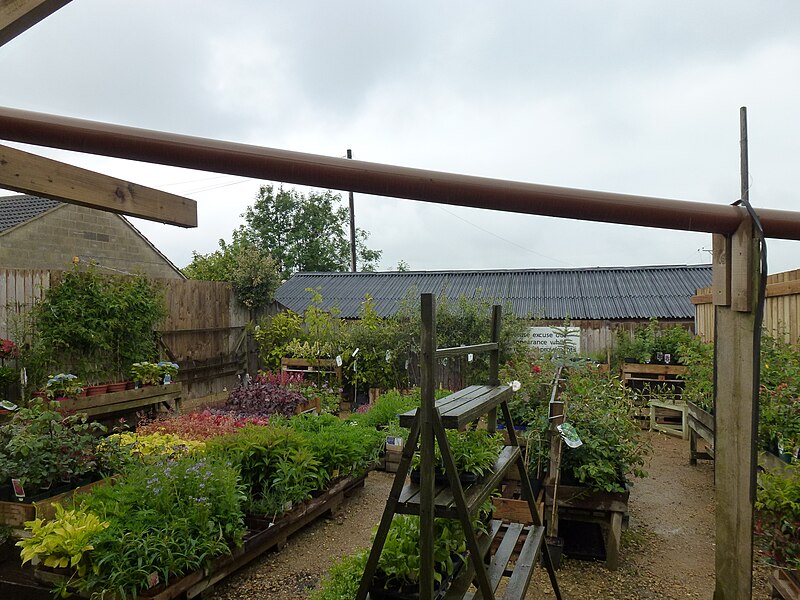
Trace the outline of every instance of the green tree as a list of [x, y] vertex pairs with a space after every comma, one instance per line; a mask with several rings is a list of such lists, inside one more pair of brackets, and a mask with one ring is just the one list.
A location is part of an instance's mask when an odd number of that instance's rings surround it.
[[249, 241], [247, 237], [238, 232], [234, 232], [233, 241], [229, 244], [219, 239], [219, 249], [211, 253], [204, 255], [193, 252], [192, 262], [182, 270], [186, 276], [193, 279], [231, 282], [237, 300], [249, 308], [258, 308], [273, 301], [275, 291], [280, 282], [276, 269], [275, 262], [270, 255]]
[[[350, 268], [349, 217], [347, 209], [341, 205], [341, 197], [328, 190], [323, 192], [312, 191], [306, 196], [294, 190], [287, 190], [281, 187], [277, 191], [269, 184], [260, 188], [253, 206], [248, 207], [244, 215], [247, 224], [240, 227], [238, 234], [272, 256], [282, 278], [286, 279], [296, 272], [327, 272], [346, 271]], [[366, 248], [367, 232], [358, 228], [356, 238], [359, 269], [365, 271], [374, 270], [382, 252]]]

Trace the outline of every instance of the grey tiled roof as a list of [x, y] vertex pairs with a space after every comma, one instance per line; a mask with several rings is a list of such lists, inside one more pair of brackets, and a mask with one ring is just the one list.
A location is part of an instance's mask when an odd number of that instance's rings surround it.
[[11, 228], [24, 223], [43, 213], [63, 204], [59, 201], [28, 195], [16, 195], [12, 196], [0, 197], [0, 232], [3, 232]]
[[434, 271], [366, 273], [302, 273], [294, 275], [276, 291], [276, 300], [293, 311], [303, 312], [311, 302], [307, 288], [319, 288], [325, 308], [338, 307], [343, 318], [358, 318], [366, 293], [373, 298], [378, 313], [383, 316], [395, 314], [408, 290], [416, 288], [416, 293], [444, 294], [452, 301], [462, 296], [510, 303], [517, 316], [550, 320], [566, 318], [595, 320], [644, 319], [655, 317], [661, 319], [690, 319], [694, 317], [694, 308], [690, 300], [698, 288], [711, 285], [711, 265], [706, 265], [678, 266], [607, 267], [563, 269], [484, 271]]

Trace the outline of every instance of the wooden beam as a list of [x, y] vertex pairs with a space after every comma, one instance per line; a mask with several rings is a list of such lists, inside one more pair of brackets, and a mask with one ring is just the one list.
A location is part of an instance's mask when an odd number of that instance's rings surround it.
[[70, 0], [0, 0], [0, 46], [5, 44], [70, 2]]
[[5, 146], [0, 145], [0, 187], [83, 206], [184, 227], [197, 227], [196, 201], [101, 174]]
[[726, 306], [730, 305], [731, 284], [731, 253], [730, 238], [722, 234], [712, 234], [712, 297], [714, 305], [721, 306]]

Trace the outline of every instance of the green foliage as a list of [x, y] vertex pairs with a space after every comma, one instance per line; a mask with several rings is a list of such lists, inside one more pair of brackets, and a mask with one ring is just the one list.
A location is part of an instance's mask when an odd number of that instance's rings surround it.
[[[398, 320], [381, 318], [376, 311], [374, 302], [368, 294], [362, 305], [360, 319], [348, 324], [342, 343], [346, 349], [343, 355], [345, 362], [345, 370], [348, 374], [350, 382], [359, 389], [365, 390], [371, 387], [386, 389], [401, 385], [405, 379], [405, 357], [399, 351], [405, 336]], [[355, 358], [352, 354], [357, 347], [359, 351]]]
[[[455, 465], [459, 473], [467, 473], [482, 477], [495, 463], [504, 444], [502, 435], [498, 433], [491, 433], [485, 430], [472, 430], [460, 431], [447, 429], [446, 434]], [[436, 466], [443, 472], [446, 471], [439, 446], [437, 441], [434, 452]], [[416, 452], [412, 461], [412, 468], [419, 468], [420, 454]]]
[[713, 344], [705, 342], [698, 336], [694, 336], [682, 344], [679, 349], [680, 361], [688, 370], [686, 375], [682, 376], [685, 382], [682, 398], [687, 401], [693, 402], [708, 412], [712, 412], [714, 391], [713, 387]]
[[365, 550], [352, 555], [345, 556], [335, 561], [324, 575], [318, 589], [311, 592], [310, 600], [353, 600], [356, 596], [368, 557], [368, 552]]
[[[643, 468], [650, 446], [641, 433], [633, 418], [633, 404], [627, 390], [618, 378], [584, 368], [570, 368], [566, 378], [566, 385], [559, 398], [565, 402], [566, 421], [574, 426], [583, 443], [580, 447], [573, 449], [564, 446], [561, 463], [562, 482], [573, 481], [587, 486], [593, 490], [615, 492], [624, 492], [628, 476], [645, 477], [646, 473]], [[542, 442], [547, 439], [548, 421], [548, 406], [543, 404], [534, 422], [530, 426], [529, 435], [532, 469], [534, 463], [541, 465], [548, 464], [548, 445]]]
[[84, 415], [65, 416], [56, 410], [59, 406], [57, 402], [49, 403], [37, 398], [27, 407], [21, 407], [15, 412], [10, 421], [0, 427], [0, 483], [7, 482], [12, 478], [19, 478], [29, 494], [41, 487], [46, 487], [61, 478], [76, 478], [93, 471], [97, 466], [95, 452], [95, 434], [105, 430], [99, 423], [88, 423]]
[[319, 462], [313, 455], [301, 433], [284, 426], [261, 426], [247, 425], [238, 432], [209, 440], [205, 449], [210, 454], [227, 458], [237, 465], [248, 496], [247, 510], [255, 513], [281, 515], [295, 503], [305, 500], [313, 490], [321, 488], [320, 478], [327, 476], [320, 473]]
[[161, 379], [161, 371], [157, 363], [148, 361], [141, 361], [132, 364], [130, 370], [130, 375], [134, 382], [144, 385], [155, 385], [159, 383]]
[[45, 566], [53, 568], [67, 568], [74, 569], [78, 577], [85, 577], [91, 565], [88, 552], [94, 549], [92, 539], [111, 524], [107, 521], [103, 521], [94, 514], [80, 510], [66, 510], [56, 502], [54, 518], [48, 521], [37, 519], [25, 523], [26, 530], [30, 532], [30, 537], [21, 540], [15, 544], [21, 548], [22, 565], [37, 557]]
[[21, 351], [22, 364], [27, 368], [29, 382], [43, 385], [46, 374], [65, 368], [89, 383], [123, 379], [129, 365], [140, 359], [156, 356], [155, 328], [166, 314], [162, 290], [144, 277], [101, 276], [92, 268], [82, 272], [76, 268], [64, 274], [60, 283], [49, 288], [43, 300], [35, 306], [31, 314], [31, 345]]
[[115, 484], [93, 488], [91, 493], [76, 499], [76, 503], [82, 510], [94, 513], [111, 524], [93, 539], [94, 549], [91, 554], [93, 568], [78, 584], [78, 590], [101, 595], [119, 593], [127, 597], [134, 596], [151, 586], [153, 574], [163, 582], [200, 568], [210, 559], [230, 552], [229, 544], [241, 544], [244, 531], [244, 520], [242, 511], [243, 491], [238, 481], [236, 469], [222, 458], [187, 456], [176, 460], [162, 459], [153, 463], [132, 464]]
[[369, 409], [367, 412], [353, 414], [350, 419], [365, 427], [375, 428], [388, 425], [392, 421], [397, 419], [398, 415], [418, 407], [420, 404], [419, 394], [406, 395], [402, 394], [399, 390], [393, 389], [382, 394]]
[[[253, 206], [248, 207], [244, 215], [246, 222], [237, 233], [257, 247], [270, 253], [277, 265], [277, 269], [282, 279], [287, 279], [296, 272], [323, 272], [348, 271], [350, 266], [349, 217], [347, 209], [340, 204], [341, 197], [329, 191], [311, 191], [306, 197], [295, 190], [286, 190], [281, 187], [276, 192], [272, 186], [261, 186]], [[369, 234], [361, 230], [357, 230], [357, 249], [360, 271], [371, 270], [380, 258], [381, 252], [366, 248], [365, 241]]]
[[647, 324], [638, 325], [631, 336], [624, 328], [617, 330], [615, 350], [611, 361], [617, 368], [624, 358], [632, 358], [640, 363], [655, 362], [657, 353], [670, 354], [671, 358], [670, 362], [675, 364], [681, 361], [681, 347], [690, 343], [692, 335], [687, 329], [679, 325], [663, 328], [656, 318], [651, 318]]
[[276, 270], [275, 262], [270, 255], [268, 250], [255, 245], [244, 235], [234, 231], [233, 240], [229, 245], [223, 240], [219, 239], [219, 249], [211, 253], [204, 255], [193, 252], [191, 263], [182, 270], [185, 275], [192, 279], [231, 282], [236, 299], [247, 307], [253, 309], [268, 305], [274, 298], [274, 293], [280, 283], [280, 278]]
[[255, 327], [254, 338], [259, 347], [259, 353], [266, 370], [276, 371], [280, 369], [280, 359], [285, 356], [286, 347], [291, 341], [302, 340], [306, 337], [302, 316], [289, 310], [264, 318], [260, 324]]
[[369, 466], [375, 464], [382, 449], [385, 435], [373, 428], [356, 426], [330, 415], [319, 415], [307, 414], [294, 417], [289, 421], [290, 427], [301, 433], [309, 449], [319, 464], [319, 485], [324, 487], [334, 478], [355, 473], [360, 474]]
[[757, 500], [755, 504], [757, 511], [757, 534], [765, 540], [768, 546], [771, 560], [780, 567], [791, 569], [800, 569], [800, 464], [788, 465], [783, 472], [764, 472], [759, 475]]
[[621, 380], [582, 369], [573, 369], [569, 374], [561, 399], [566, 403], [567, 419], [575, 428], [584, 444], [576, 449], [565, 448], [562, 457], [562, 474], [566, 473], [582, 484], [588, 485], [593, 489], [607, 491], [624, 491], [628, 475], [647, 477], [643, 467], [650, 448], [633, 417], [633, 404]]
[[514, 425], [526, 426], [536, 420], [538, 411], [549, 402], [555, 373], [556, 365], [549, 357], [536, 351], [526, 354], [521, 354], [501, 366], [499, 375], [501, 383], [510, 384], [517, 380], [520, 385], [518, 390], [514, 391], [508, 405]]
[[[419, 516], [396, 514], [393, 518], [378, 565], [378, 576], [384, 579], [385, 586], [389, 587], [418, 584], [420, 565], [420, 537]], [[461, 526], [457, 521], [438, 518], [434, 520], [434, 578], [439, 583], [444, 577], [454, 574], [454, 557], [460, 557], [463, 561], [466, 551], [466, 544]]]

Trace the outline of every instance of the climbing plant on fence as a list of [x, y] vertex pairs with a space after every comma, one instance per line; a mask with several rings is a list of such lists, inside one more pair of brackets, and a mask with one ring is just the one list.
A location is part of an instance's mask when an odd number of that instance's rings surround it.
[[41, 302], [36, 305], [29, 316], [29, 343], [22, 351], [22, 362], [28, 371], [29, 384], [38, 385], [52, 372], [69, 371], [77, 374], [80, 379], [88, 383], [124, 379], [131, 364], [137, 361], [157, 358], [154, 331], [166, 314], [163, 292], [158, 285], [143, 276], [102, 276], [92, 268], [82, 271], [77, 268], [64, 274], [60, 282], [50, 287]]

